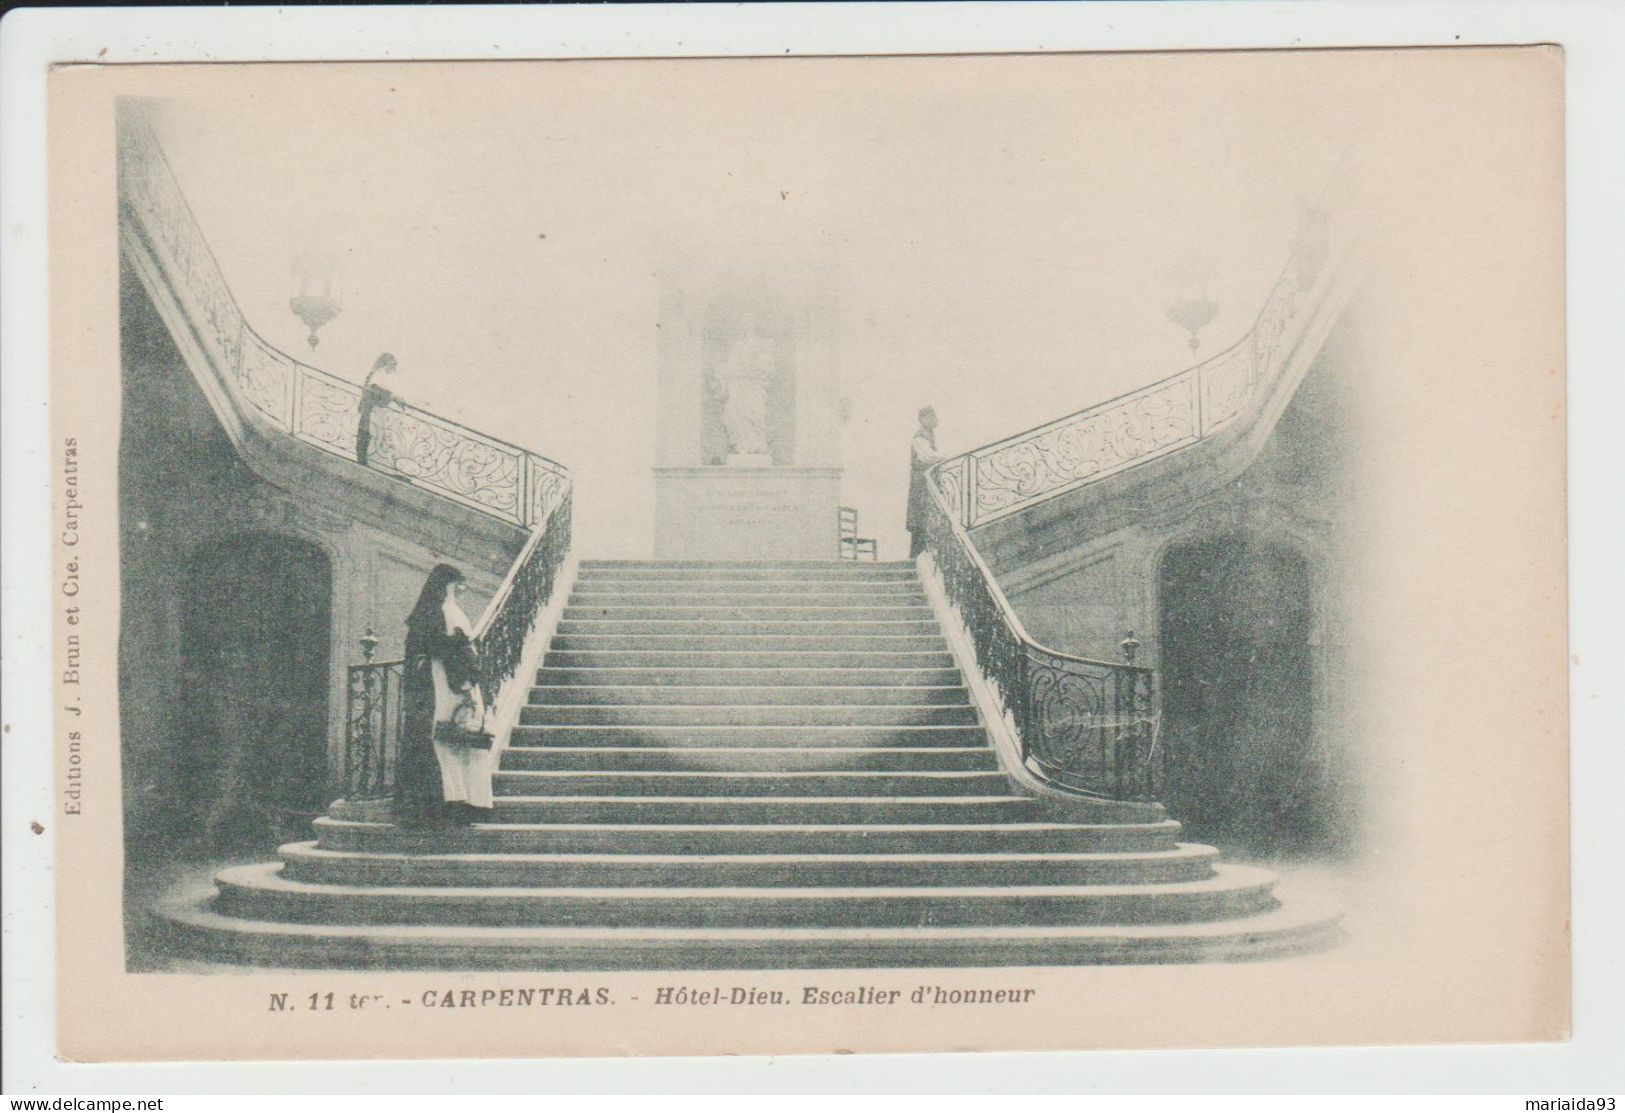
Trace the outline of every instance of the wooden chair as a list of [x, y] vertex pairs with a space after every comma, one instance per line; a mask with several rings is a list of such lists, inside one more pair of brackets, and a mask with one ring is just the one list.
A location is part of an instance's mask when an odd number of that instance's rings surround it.
[[875, 539], [857, 537], [858, 516], [855, 508], [842, 506], [838, 508], [838, 532], [839, 538], [838, 559], [854, 561], [866, 559], [872, 562], [878, 562], [877, 548]]

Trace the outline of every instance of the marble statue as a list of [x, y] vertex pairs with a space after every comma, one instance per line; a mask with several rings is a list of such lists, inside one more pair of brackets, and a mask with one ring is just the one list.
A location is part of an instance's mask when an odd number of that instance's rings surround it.
[[721, 420], [729, 445], [730, 457], [760, 458], [770, 454], [768, 442], [769, 391], [776, 373], [774, 351], [770, 340], [760, 334], [753, 318], [746, 318], [742, 335], [736, 340], [719, 366], [713, 370], [710, 380], [711, 388], [721, 397]]

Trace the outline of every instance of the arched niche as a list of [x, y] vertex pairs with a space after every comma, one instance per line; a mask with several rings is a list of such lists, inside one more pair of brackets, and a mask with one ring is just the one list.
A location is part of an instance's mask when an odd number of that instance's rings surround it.
[[1272, 856], [1316, 855], [1328, 849], [1335, 837], [1330, 781], [1319, 736], [1322, 707], [1318, 658], [1318, 564], [1288, 538], [1242, 527], [1200, 533], [1168, 543], [1157, 562], [1157, 607], [1163, 743], [1168, 747], [1168, 784], [1162, 800], [1193, 838], [1250, 853]]
[[181, 668], [184, 697], [174, 758], [181, 827], [208, 851], [258, 850], [304, 833], [309, 819], [322, 811], [332, 791], [328, 771], [332, 574], [328, 554], [311, 541], [273, 532], [241, 532], [203, 542], [185, 563], [185, 582], [174, 586], [181, 601]]

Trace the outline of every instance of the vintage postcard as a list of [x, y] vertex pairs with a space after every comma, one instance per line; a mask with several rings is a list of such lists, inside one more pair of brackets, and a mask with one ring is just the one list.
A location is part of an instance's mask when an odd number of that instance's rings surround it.
[[1553, 1041], [1567, 1036], [1569, 999], [1561, 50], [1533, 47], [1180, 53], [60, 67], [49, 79], [54, 636], [59, 1054], [76, 1061], [882, 1052]]

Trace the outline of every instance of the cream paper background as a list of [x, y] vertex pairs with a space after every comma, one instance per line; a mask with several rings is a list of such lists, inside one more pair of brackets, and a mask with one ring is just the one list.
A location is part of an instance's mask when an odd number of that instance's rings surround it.
[[[1380, 124], [1368, 147], [1385, 198], [1387, 312], [1372, 324], [1361, 379], [1367, 450], [1358, 479], [1370, 507], [1357, 639], [1366, 661], [1373, 838], [1347, 885], [1349, 942], [1325, 954], [1248, 965], [722, 974], [125, 974], [122, 955], [117, 724], [117, 267], [111, 98], [120, 93], [178, 93], [197, 88], [204, 71], [162, 67], [62, 69], [51, 79], [52, 453], [71, 435], [81, 444], [83, 661], [87, 782], [84, 816], [57, 818], [59, 1038], [67, 1059], [361, 1058], [1270, 1046], [1562, 1039], [1568, 1020], [1561, 53], [1538, 48], [1231, 55], [1234, 66], [1317, 67], [1328, 99], [1367, 97]], [[603, 984], [619, 1001], [661, 985], [900, 987], [923, 985], [1037, 988], [1032, 1005], [922, 1009], [604, 1008], [268, 1013], [267, 993], [413, 996], [428, 989]], [[827, 64], [889, 67], [900, 85], [962, 59], [862, 59]], [[254, 67], [234, 80], [322, 82], [323, 67]], [[755, 70], [763, 81], [785, 80], [774, 60], [640, 62]], [[432, 97], [434, 66], [401, 67], [400, 83]], [[1177, 66], [1177, 56], [1113, 58], [1120, 68]], [[1123, 83], [1120, 97], [1158, 96], [1145, 80]], [[1090, 110], [1112, 111], [1109, 87]]]

